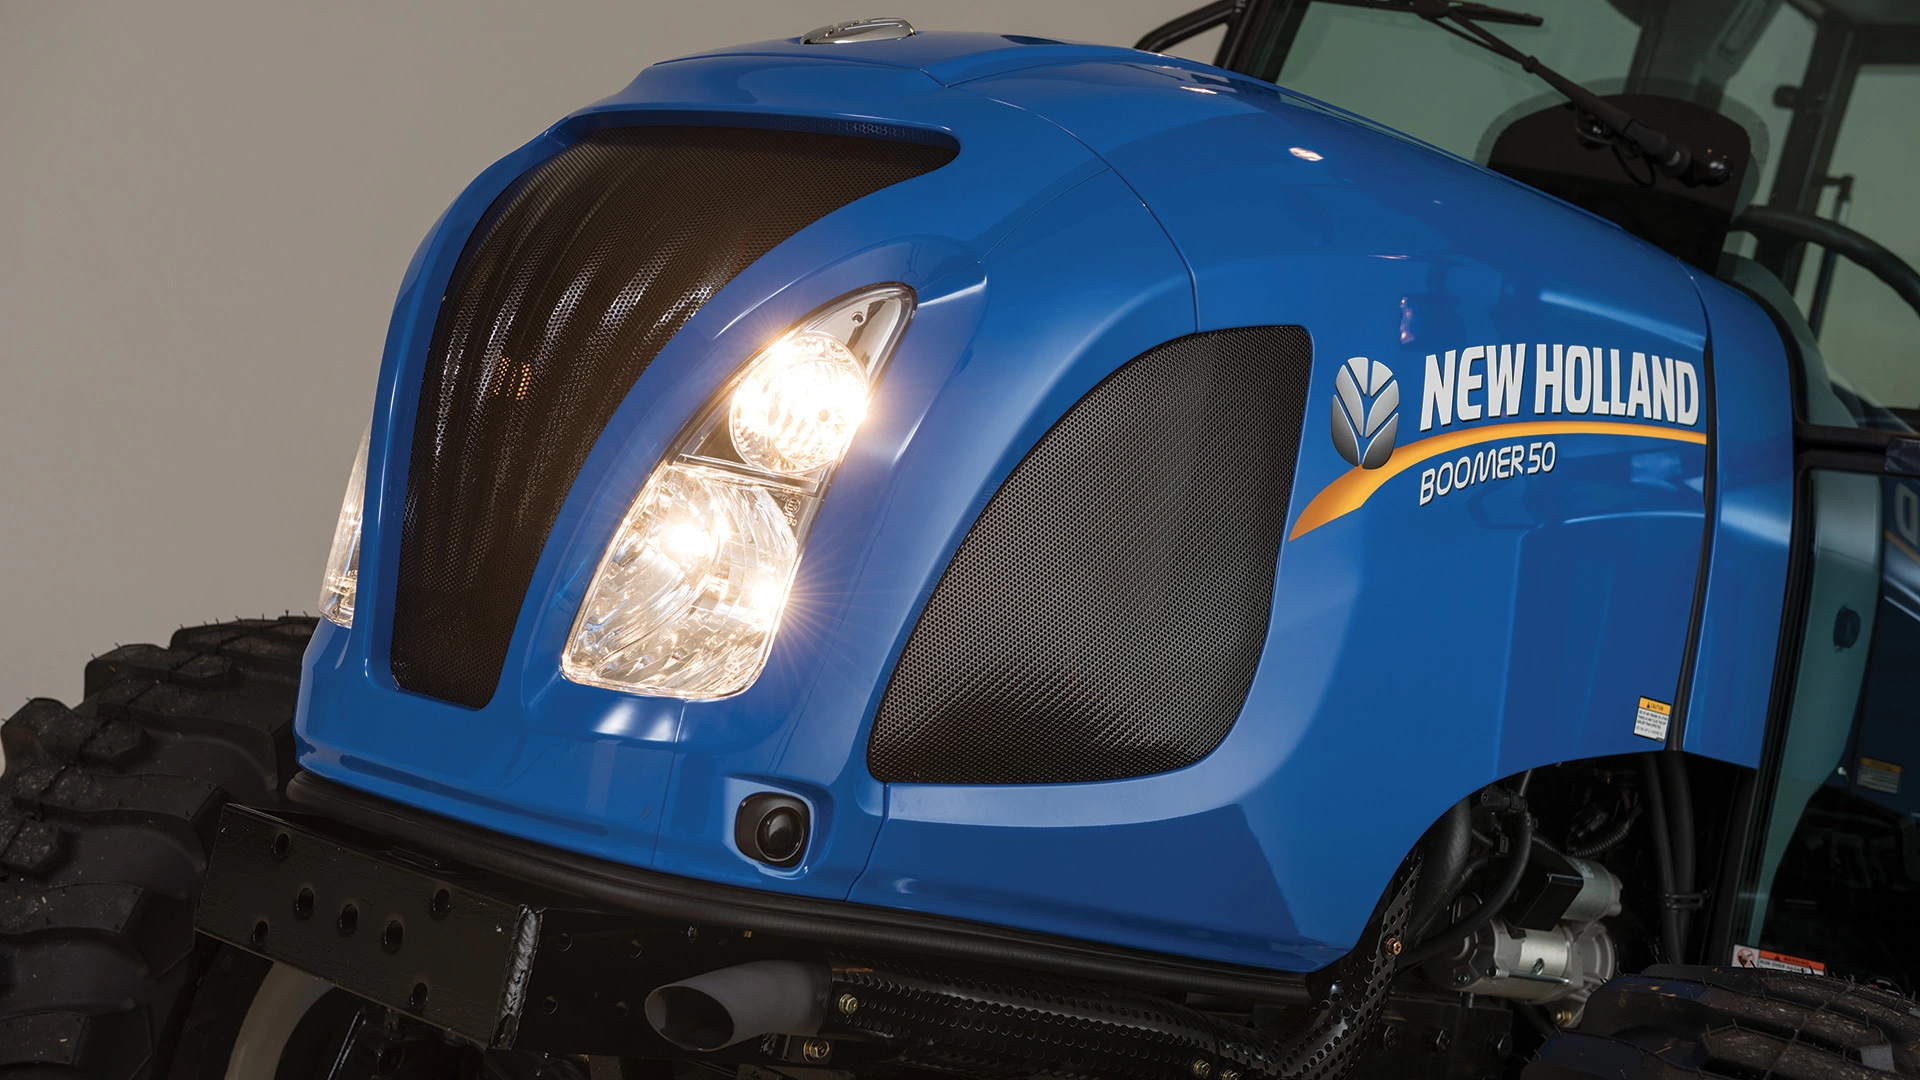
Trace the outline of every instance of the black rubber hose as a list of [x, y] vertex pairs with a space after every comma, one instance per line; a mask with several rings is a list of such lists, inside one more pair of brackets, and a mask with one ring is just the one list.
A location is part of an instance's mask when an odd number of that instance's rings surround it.
[[[1675, 752], [1658, 753], [1671, 828], [1671, 846], [1674, 869], [1674, 892], [1689, 897], [1695, 892], [1697, 873], [1694, 819], [1689, 780], [1683, 754]], [[1676, 908], [1677, 940], [1682, 953], [1672, 962], [1681, 963], [1687, 962], [1684, 952], [1688, 943], [1692, 911], [1686, 908]]]
[[1677, 909], [1670, 905], [1669, 899], [1675, 892], [1674, 864], [1669, 827], [1661, 778], [1658, 753], [1650, 752], [1643, 755], [1643, 777], [1651, 820], [1659, 887], [1657, 902], [1663, 963], [1681, 963], [1681, 942]]
[[1511, 899], [1527, 866], [1533, 844], [1534, 827], [1530, 816], [1523, 809], [1517, 815], [1519, 820], [1510, 861], [1505, 874], [1491, 894], [1465, 919], [1444, 929], [1418, 945], [1400, 961], [1401, 967], [1412, 967], [1460, 946], [1486, 925]]
[[1599, 837], [1583, 845], [1569, 846], [1565, 854], [1578, 858], [1592, 858], [1613, 849], [1623, 842], [1644, 811], [1646, 803], [1642, 800], [1629, 810], [1620, 821]]
[[1422, 868], [1408, 924], [1412, 940], [1422, 940], [1431, 924], [1445, 911], [1464, 883], [1470, 869], [1471, 835], [1471, 812], [1469, 799], [1463, 799], [1448, 810], [1421, 841]]

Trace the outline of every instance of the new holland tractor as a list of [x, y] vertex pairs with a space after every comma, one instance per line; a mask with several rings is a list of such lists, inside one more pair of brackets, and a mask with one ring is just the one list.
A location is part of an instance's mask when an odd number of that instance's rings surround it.
[[[1920, 1076], [1920, 714], [1920, 369], [1910, 351], [1920, 276], [1845, 220], [1892, 222], [1911, 199], [1912, 124], [1920, 13], [1878, 0], [1595, 0], [1534, 15], [1451, 0], [1222, 0], [1125, 49], [865, 20], [658, 64], [488, 168], [446, 209], [405, 273], [314, 617], [235, 620], [95, 657], [78, 705], [35, 698], [7, 721], [0, 842], [0, 1070], [5, 1076], [840, 1080], [953, 1076], [1165, 1080]], [[1413, 136], [1304, 94], [1318, 84], [1376, 101]], [[1224, 26], [1217, 67], [1160, 51]]]

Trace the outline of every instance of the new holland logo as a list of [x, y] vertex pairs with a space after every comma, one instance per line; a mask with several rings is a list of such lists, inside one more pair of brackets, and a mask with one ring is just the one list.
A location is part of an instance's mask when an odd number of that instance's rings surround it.
[[1401, 473], [1411, 473], [1419, 481], [1400, 489], [1419, 506], [1450, 505], [1439, 501], [1484, 483], [1552, 474], [1559, 454], [1556, 439], [1597, 435], [1660, 440], [1703, 446], [1709, 441], [1702, 417], [1703, 381], [1695, 361], [1590, 344], [1538, 342], [1470, 346], [1427, 354], [1419, 391], [1418, 429], [1407, 444], [1396, 446], [1400, 392], [1392, 370], [1366, 357], [1353, 357], [1337, 369], [1330, 432], [1338, 453], [1352, 466], [1317, 492], [1296, 517], [1288, 539], [1295, 539], [1357, 510]]
[[1391, 370], [1383, 364], [1354, 356], [1338, 373], [1331, 417], [1331, 432], [1334, 445], [1343, 458], [1353, 465], [1368, 469], [1376, 469], [1386, 464], [1394, 448], [1398, 420], [1399, 388]]

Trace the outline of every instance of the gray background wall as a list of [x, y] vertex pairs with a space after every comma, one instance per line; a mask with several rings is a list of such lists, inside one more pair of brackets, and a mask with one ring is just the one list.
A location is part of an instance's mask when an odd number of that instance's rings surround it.
[[[570, 110], [617, 90], [650, 62], [726, 44], [788, 35], [863, 13], [901, 14], [924, 28], [984, 29], [1123, 44], [1202, 0], [832, 0], [665, 3], [658, 0], [585, 0], [575, 3], [166, 3], [0, 0], [0, 575], [0, 718], [30, 694], [79, 699], [83, 661], [117, 643], [164, 640], [180, 623], [311, 607], [354, 446], [369, 417], [379, 356], [398, 279], [422, 234], [472, 175]], [[1184, 51], [1207, 58], [1214, 35]]]

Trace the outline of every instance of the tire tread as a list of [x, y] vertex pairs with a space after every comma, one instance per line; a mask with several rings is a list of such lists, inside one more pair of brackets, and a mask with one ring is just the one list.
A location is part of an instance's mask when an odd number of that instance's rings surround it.
[[198, 985], [204, 977], [218, 977], [217, 950], [192, 930], [198, 882], [223, 804], [273, 805], [294, 771], [292, 729], [302, 655], [317, 623], [310, 617], [289, 616], [276, 619], [245, 619], [179, 630], [167, 645], [124, 644], [86, 664], [83, 701], [72, 707], [51, 698], [32, 698], [0, 728], [7, 764], [0, 776], [0, 1072], [72, 1072], [115, 1080], [143, 1080], [160, 1075]]

